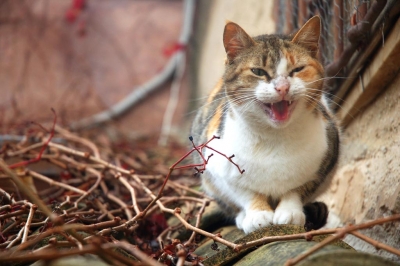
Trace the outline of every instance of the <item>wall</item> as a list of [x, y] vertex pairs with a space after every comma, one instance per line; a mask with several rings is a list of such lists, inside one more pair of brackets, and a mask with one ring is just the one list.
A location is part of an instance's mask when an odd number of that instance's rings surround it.
[[[343, 223], [359, 223], [400, 212], [400, 118], [399, 114], [400, 108], [400, 74], [396, 78], [383, 93], [352, 121], [350, 125], [344, 130], [342, 142], [342, 152], [338, 170], [334, 178], [331, 186], [325, 197], [325, 201], [334, 213], [338, 214]], [[377, 226], [364, 232], [378, 241], [400, 248], [400, 223]], [[395, 256], [381, 250], [377, 250], [372, 246], [348, 237], [349, 244], [358, 249], [395, 258]]]

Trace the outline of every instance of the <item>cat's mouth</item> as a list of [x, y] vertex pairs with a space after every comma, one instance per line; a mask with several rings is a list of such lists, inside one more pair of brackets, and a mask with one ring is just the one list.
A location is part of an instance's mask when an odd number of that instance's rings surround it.
[[283, 100], [278, 102], [272, 103], [263, 103], [263, 108], [266, 113], [274, 120], [279, 122], [283, 122], [289, 119], [290, 115], [293, 110], [296, 103], [295, 101], [289, 101]]

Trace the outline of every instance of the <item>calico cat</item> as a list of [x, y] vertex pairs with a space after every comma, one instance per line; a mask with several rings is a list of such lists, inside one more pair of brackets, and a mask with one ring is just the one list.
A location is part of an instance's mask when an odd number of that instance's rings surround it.
[[202, 186], [205, 192], [217, 200], [230, 213], [235, 215], [236, 225], [246, 233], [271, 224], [293, 224], [304, 225], [306, 217], [302, 207], [307, 206], [306, 211], [325, 204], [307, 205], [327, 187], [338, 159], [339, 149], [339, 130], [333, 113], [323, 92], [323, 80], [324, 70], [317, 58], [321, 24], [319, 16], [314, 16], [293, 36], [263, 35], [252, 38], [238, 25], [232, 22], [226, 24], [223, 35], [223, 42], [227, 56], [224, 75], [210, 95], [205, 106], [199, 110], [192, 127], [192, 135], [197, 143], [203, 143], [215, 135], [221, 138], [211, 142], [209, 146], [229, 156], [235, 154], [234, 160], [245, 171], [242, 175], [236, 167], [225, 158], [209, 149], [204, 150], [205, 159], [213, 152], [202, 178]]

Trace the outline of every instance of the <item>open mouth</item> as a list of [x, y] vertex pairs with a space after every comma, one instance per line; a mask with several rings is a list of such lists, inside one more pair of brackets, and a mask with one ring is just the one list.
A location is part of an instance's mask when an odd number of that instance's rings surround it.
[[272, 103], [262, 103], [262, 106], [265, 112], [274, 120], [281, 122], [283, 122], [289, 119], [291, 113], [294, 107], [296, 102], [292, 101], [289, 101], [283, 100], [278, 102]]

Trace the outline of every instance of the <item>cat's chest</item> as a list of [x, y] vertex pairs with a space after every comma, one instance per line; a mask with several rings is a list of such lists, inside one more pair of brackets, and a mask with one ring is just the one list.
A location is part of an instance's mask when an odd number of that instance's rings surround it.
[[227, 121], [222, 139], [213, 141], [210, 146], [228, 156], [235, 155], [232, 160], [245, 170], [244, 174], [240, 174], [237, 168], [225, 158], [208, 149], [206, 155], [215, 154], [210, 159], [207, 167], [209, 172], [217, 179], [222, 179], [236, 186], [245, 187], [265, 193], [277, 192], [278, 194], [285, 192], [282, 190], [292, 189], [301, 185], [313, 179], [320, 166], [327, 149], [327, 141], [323, 124], [317, 121], [314, 123], [306, 123], [301, 131], [297, 132], [293, 129], [283, 129], [280, 131], [266, 131], [264, 137], [248, 131], [249, 129], [237, 123], [237, 121]]

